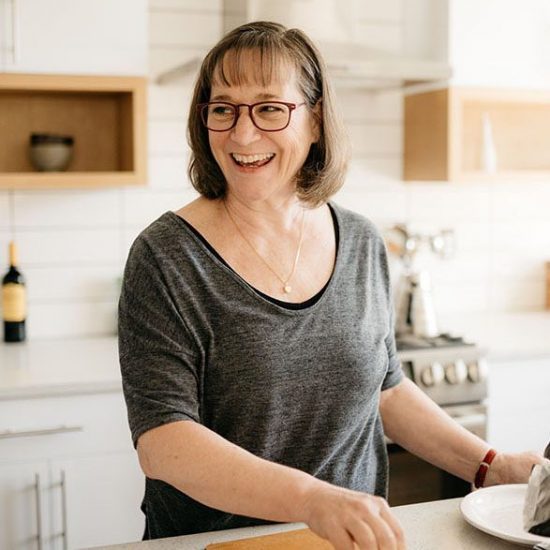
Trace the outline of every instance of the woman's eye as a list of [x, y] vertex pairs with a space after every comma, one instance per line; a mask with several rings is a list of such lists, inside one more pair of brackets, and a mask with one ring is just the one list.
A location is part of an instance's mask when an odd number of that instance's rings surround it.
[[232, 113], [232, 109], [230, 107], [224, 106], [215, 106], [217, 107], [213, 107], [211, 112], [214, 114], [219, 115], [230, 114]]
[[261, 105], [260, 108], [260, 112], [265, 113], [279, 113], [283, 111], [283, 107], [275, 104], [267, 104], [265, 105]]

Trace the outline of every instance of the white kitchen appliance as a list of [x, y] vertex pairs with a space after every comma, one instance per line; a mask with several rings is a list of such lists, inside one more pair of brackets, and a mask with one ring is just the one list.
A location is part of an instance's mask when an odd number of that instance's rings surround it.
[[[487, 392], [488, 367], [485, 350], [458, 337], [442, 334], [434, 338], [424, 338], [409, 334], [396, 339], [397, 355], [400, 360], [404, 374], [411, 380], [456, 421], [466, 429], [483, 439], [487, 438], [487, 422], [488, 418], [486, 402]], [[418, 458], [388, 439], [388, 449], [390, 464], [389, 501], [392, 506], [463, 496], [471, 491], [471, 484], [460, 479]]]
[[413, 232], [404, 224], [398, 224], [388, 230], [386, 236], [389, 251], [400, 258], [402, 265], [402, 272], [396, 291], [396, 332], [398, 336], [412, 335], [433, 338], [439, 335], [432, 290], [430, 273], [424, 269], [418, 269], [416, 259], [417, 254], [423, 247], [428, 248], [439, 257], [445, 259], [452, 257], [454, 253], [454, 234], [452, 230], [445, 229], [433, 234]]

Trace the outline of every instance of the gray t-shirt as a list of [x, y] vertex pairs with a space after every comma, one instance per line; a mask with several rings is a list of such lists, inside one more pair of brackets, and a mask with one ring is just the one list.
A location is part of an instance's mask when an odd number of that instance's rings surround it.
[[[124, 391], [134, 446], [142, 433], [166, 423], [183, 420], [199, 422], [234, 443], [263, 458], [297, 468], [336, 485], [383, 496], [387, 493], [388, 463], [379, 409], [380, 392], [397, 384], [402, 378], [393, 335], [393, 312], [385, 245], [374, 225], [361, 216], [330, 203], [340, 235], [333, 275], [318, 300], [311, 306], [298, 309], [285, 308], [263, 297], [215, 254], [174, 212], [165, 213], [137, 236], [127, 260], [119, 309], [119, 349]], [[146, 539], [251, 525], [262, 522], [207, 508], [162, 481], [147, 479], [143, 507], [147, 520]]]

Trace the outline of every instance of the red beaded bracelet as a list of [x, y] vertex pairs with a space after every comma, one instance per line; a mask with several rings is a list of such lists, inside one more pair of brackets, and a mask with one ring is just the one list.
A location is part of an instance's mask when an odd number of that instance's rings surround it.
[[475, 489], [483, 487], [488, 470], [497, 453], [494, 449], [490, 449], [485, 456], [481, 462], [479, 467], [476, 473], [474, 481], [474, 485]]

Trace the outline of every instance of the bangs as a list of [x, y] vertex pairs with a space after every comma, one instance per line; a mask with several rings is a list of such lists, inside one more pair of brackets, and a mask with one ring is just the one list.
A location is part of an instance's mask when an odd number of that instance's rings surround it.
[[296, 65], [288, 54], [280, 49], [266, 46], [253, 48], [237, 46], [225, 52], [224, 57], [216, 64], [212, 77], [212, 84], [227, 86], [239, 86], [258, 85], [265, 88], [274, 83], [281, 83], [289, 80], [289, 69], [296, 70]]

